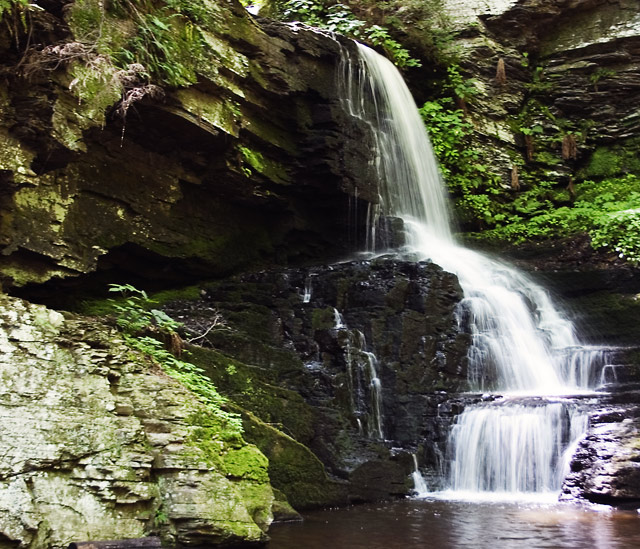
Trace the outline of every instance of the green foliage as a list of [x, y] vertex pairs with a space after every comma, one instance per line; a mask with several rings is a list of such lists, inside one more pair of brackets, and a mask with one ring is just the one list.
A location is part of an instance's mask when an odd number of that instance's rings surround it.
[[640, 174], [640, 160], [637, 154], [638, 147], [640, 144], [640, 139], [633, 138], [626, 141], [617, 143], [611, 146], [602, 146], [596, 149], [591, 157], [588, 165], [581, 171], [581, 175], [586, 179], [597, 178], [611, 178], [629, 173]]
[[523, 135], [528, 136], [532, 136], [536, 134], [542, 134], [543, 130], [542, 126], [538, 125], [534, 125], [533, 127], [520, 127], [519, 130]]
[[443, 89], [452, 93], [454, 97], [466, 102], [470, 100], [479, 93], [475, 85], [475, 80], [471, 78], [464, 78], [460, 72], [460, 67], [454, 64], [447, 67], [447, 76], [443, 84]]
[[590, 234], [593, 247], [607, 247], [613, 249], [622, 258], [635, 265], [640, 265], [640, 208], [626, 210], [613, 212], [596, 220]]
[[287, 0], [282, 6], [282, 16], [285, 21], [300, 21], [309, 25], [322, 28], [364, 41], [384, 49], [387, 54], [398, 67], [421, 67], [420, 61], [411, 56], [408, 50], [390, 36], [389, 29], [382, 25], [372, 24], [357, 18], [349, 6], [339, 3], [332, 4], [321, 0]]
[[[481, 160], [481, 152], [470, 143], [474, 128], [465, 116], [463, 111], [454, 107], [453, 98], [443, 98], [438, 100], [426, 102], [420, 109], [420, 113], [429, 131], [434, 151], [440, 163], [440, 169], [455, 200], [457, 213], [462, 222], [478, 226], [494, 225], [499, 212], [498, 205], [488, 196], [499, 192], [499, 179]], [[452, 83], [450, 89], [465, 94], [469, 84]]]
[[174, 331], [181, 325], [161, 310], [151, 308], [154, 303], [145, 292], [130, 285], [111, 284], [108, 291], [121, 294], [121, 299], [112, 301], [112, 307], [117, 317], [116, 321], [128, 345], [153, 359], [171, 377], [180, 382], [200, 398], [209, 408], [217, 420], [233, 435], [239, 435], [243, 432], [239, 415], [222, 410], [227, 400], [218, 391], [209, 378], [203, 374], [203, 370], [192, 363], [184, 361], [166, 348], [164, 343], [145, 333], [165, 334], [171, 339], [178, 336]]
[[29, 6], [30, 3], [29, 0], [0, 0], [0, 17], [6, 12], [8, 12], [14, 8], [23, 9]]
[[172, 319], [162, 311], [157, 309], [149, 309], [156, 302], [149, 298], [145, 291], [140, 290], [129, 284], [122, 285], [116, 284], [109, 284], [109, 292], [118, 293], [122, 296], [121, 300], [111, 300], [113, 310], [117, 316], [116, 323], [125, 333], [132, 334], [140, 332], [148, 327], [153, 326], [168, 332], [173, 332], [181, 325]]
[[590, 82], [594, 85], [595, 91], [598, 91], [598, 84], [600, 80], [612, 77], [616, 75], [616, 72], [613, 70], [600, 67], [593, 72], [589, 77]]
[[136, 31], [125, 45], [112, 53], [116, 65], [122, 66], [133, 63], [141, 64], [161, 83], [171, 86], [189, 86], [197, 81], [196, 68], [203, 59], [204, 41], [199, 27], [193, 23], [206, 18], [203, 3], [177, 0], [168, 0], [161, 6], [130, 0], [120, 0], [114, 3], [112, 10], [114, 15], [135, 21]]
[[621, 178], [610, 179], [598, 182], [586, 181], [576, 186], [576, 198], [573, 203], [569, 203], [567, 191], [555, 189], [553, 183], [542, 183], [519, 196], [511, 205], [504, 207], [504, 218], [497, 228], [482, 233], [483, 239], [521, 243], [526, 241], [565, 237], [585, 232], [589, 234], [594, 248], [607, 247], [632, 264], [640, 264], [640, 178], [634, 175], [628, 175]]

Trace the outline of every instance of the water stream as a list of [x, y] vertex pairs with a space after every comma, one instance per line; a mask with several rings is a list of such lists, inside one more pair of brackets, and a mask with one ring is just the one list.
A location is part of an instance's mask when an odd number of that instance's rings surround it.
[[346, 56], [341, 65], [341, 85], [347, 110], [352, 116], [369, 125], [375, 140], [373, 159], [381, 182], [380, 203], [371, 209], [367, 218], [370, 236], [367, 241], [369, 251], [388, 251], [375, 248], [380, 239], [375, 236], [386, 218], [401, 218], [404, 224], [406, 247], [400, 251], [417, 260], [430, 260], [457, 275], [464, 294], [458, 313], [459, 326], [471, 334], [472, 344], [469, 353], [469, 390], [496, 393], [504, 397], [466, 408], [458, 418], [449, 436], [447, 493], [504, 494], [519, 498], [524, 494], [558, 494], [567, 464], [567, 452], [586, 429], [586, 414], [567, 396], [593, 392], [599, 383], [606, 360], [605, 350], [581, 344], [571, 322], [557, 309], [546, 291], [523, 273], [498, 260], [466, 248], [456, 242], [451, 230], [446, 193], [428, 137], [414, 101], [400, 74], [388, 60], [365, 46], [358, 45], [358, 59]]
[[341, 549], [462, 549], [630, 549], [640, 547], [640, 519], [637, 512], [588, 509], [566, 505], [487, 503], [480, 505], [468, 502], [432, 500], [406, 500], [389, 503], [364, 505], [306, 514], [305, 522], [274, 525], [269, 532], [271, 539], [267, 549], [323, 549], [330, 547]]

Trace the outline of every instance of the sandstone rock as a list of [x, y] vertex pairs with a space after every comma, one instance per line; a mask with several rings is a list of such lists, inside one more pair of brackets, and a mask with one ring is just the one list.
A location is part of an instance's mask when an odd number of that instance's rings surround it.
[[[273, 497], [267, 474], [268, 461], [257, 449], [238, 438], [224, 441], [224, 427], [191, 393], [146, 360], [128, 350], [114, 329], [94, 321], [82, 320], [2, 295], [0, 301], [0, 404], [2, 457], [0, 461], [0, 538], [30, 549], [66, 547], [72, 541], [144, 537], [150, 534], [160, 534], [166, 543], [199, 544], [253, 542], [263, 541], [270, 521]], [[206, 428], [219, 436], [213, 447], [200, 434]]]
[[626, 505], [637, 506], [640, 502], [640, 423], [638, 419], [638, 409], [626, 407], [618, 408], [616, 414], [610, 409], [605, 413], [596, 414], [592, 419], [592, 424], [584, 439], [580, 443], [571, 463], [571, 472], [565, 481], [563, 488], [563, 498], [579, 498], [599, 503], [622, 506]]
[[[2, 217], [0, 275], [5, 288], [73, 277], [98, 271], [100, 280], [119, 276], [171, 281], [225, 274], [249, 265], [295, 261], [313, 256], [334, 257], [347, 249], [348, 204], [354, 211], [365, 206], [363, 199], [377, 201], [376, 185], [370, 184], [367, 143], [361, 128], [353, 128], [353, 139], [345, 139], [345, 114], [338, 97], [337, 68], [341, 47], [338, 40], [304, 27], [264, 22], [261, 27], [237, 2], [202, 2], [210, 15], [197, 26], [203, 37], [205, 62], [198, 68], [198, 83], [186, 88], [167, 89], [163, 98], [146, 97], [131, 107], [124, 122], [113, 112], [120, 95], [101, 95], [99, 105], [74, 96], [73, 64], [58, 61], [52, 70], [33, 62], [29, 78], [13, 68], [23, 56], [9, 41], [0, 41], [3, 74], [9, 75], [0, 87], [0, 212]], [[87, 0], [60, 12], [53, 3], [33, 16], [33, 35], [39, 47], [78, 40], [84, 30], [78, 22], [92, 14], [77, 11], [98, 9], [98, 2]], [[117, 34], [126, 22], [107, 18], [104, 24]]]

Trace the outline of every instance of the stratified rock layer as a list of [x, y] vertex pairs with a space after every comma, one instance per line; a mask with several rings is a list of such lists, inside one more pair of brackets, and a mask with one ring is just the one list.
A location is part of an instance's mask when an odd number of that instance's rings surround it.
[[[367, 139], [351, 124], [346, 124], [335, 78], [341, 46], [337, 40], [307, 28], [264, 22], [262, 27], [236, 2], [199, 2], [209, 15], [193, 32], [202, 37], [203, 64], [198, 68], [197, 83], [188, 87], [166, 89], [163, 98], [148, 96], [132, 105], [123, 121], [114, 111], [122, 98], [118, 92], [81, 100], [75, 95], [84, 81], [74, 78], [74, 56], [55, 58], [43, 53], [47, 46], [88, 48], [78, 22], [94, 16], [102, 2], [86, 0], [61, 8], [56, 1], [30, 15], [32, 39], [15, 46], [3, 24], [0, 37], [3, 80], [0, 84], [0, 279], [6, 288], [69, 278], [99, 271], [106, 278], [151, 279], [160, 284], [223, 274], [251, 265], [301, 261], [344, 253], [348, 246], [347, 219], [367, 200], [378, 201], [369, 179]], [[114, 35], [136, 23], [107, 16], [102, 24]], [[356, 133], [348, 140], [345, 132]], [[26, 62], [24, 48], [30, 48]]]
[[[246, 365], [219, 359], [212, 361], [224, 367], [207, 369], [220, 389], [264, 421], [276, 425], [313, 451], [334, 478], [342, 479], [344, 491], [334, 501], [373, 500], [406, 493], [411, 487], [408, 477], [414, 466], [410, 454], [423, 442], [429, 443], [436, 434], [431, 429], [438, 401], [437, 391], [466, 388], [466, 355], [471, 336], [460, 331], [454, 312], [463, 295], [455, 277], [433, 264], [401, 261], [389, 257], [370, 261], [356, 261], [309, 269], [259, 272], [204, 286], [202, 301], [169, 303], [167, 309], [171, 316], [184, 322], [188, 332], [205, 335], [209, 344]], [[287, 454], [276, 452], [247, 434], [271, 459], [270, 472], [275, 487], [283, 491], [294, 505], [306, 508], [322, 501], [309, 483], [304, 493], [294, 468], [287, 470], [279, 459]], [[228, 329], [207, 330], [217, 316], [227, 321]]]
[[566, 499], [577, 498], [603, 504], [636, 507], [640, 506], [640, 410], [637, 405], [638, 397], [637, 391], [604, 400], [613, 400], [612, 404], [593, 414], [590, 420], [590, 428], [576, 450], [571, 463], [571, 471], [564, 482], [562, 498]]
[[0, 461], [0, 546], [37, 549], [66, 547], [71, 541], [135, 538], [151, 534], [161, 535], [166, 543], [190, 545], [262, 542], [271, 519], [272, 492], [267, 473], [268, 460], [254, 446], [248, 445], [237, 435], [225, 435], [225, 429], [211, 412], [182, 386], [123, 345], [116, 331], [95, 321], [77, 320], [37, 305], [0, 295], [0, 445], [3, 449]]
[[[518, 165], [525, 174], [525, 184], [535, 184], [542, 171], [546, 180], [565, 182], [581, 167], [589, 164], [592, 152], [614, 140], [629, 139], [637, 134], [639, 120], [635, 109], [640, 91], [640, 17], [635, 0], [494, 0], [490, 2], [464, 2], [445, 0], [442, 5], [461, 34], [456, 41], [461, 48], [461, 64], [469, 76], [476, 79], [477, 94], [472, 100], [471, 115], [481, 138], [487, 146], [484, 151], [487, 158], [496, 158], [508, 186], [511, 166]], [[579, 138], [577, 159], [561, 157], [561, 140], [569, 132]], [[532, 157], [528, 159], [522, 133], [537, 125], [541, 126], [542, 134], [534, 135]], [[496, 81], [496, 68], [500, 58], [506, 63], [506, 81]]]

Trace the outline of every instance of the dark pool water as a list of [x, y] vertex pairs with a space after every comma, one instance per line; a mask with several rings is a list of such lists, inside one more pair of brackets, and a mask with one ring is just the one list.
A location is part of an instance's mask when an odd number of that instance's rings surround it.
[[274, 525], [270, 532], [271, 540], [267, 549], [359, 549], [476, 548], [534, 549], [543, 548], [598, 549], [640, 549], [640, 514], [636, 511], [614, 511], [602, 508], [555, 504], [474, 503], [431, 500], [405, 500], [391, 503], [356, 506], [344, 509], [322, 511], [306, 514], [304, 522]]

